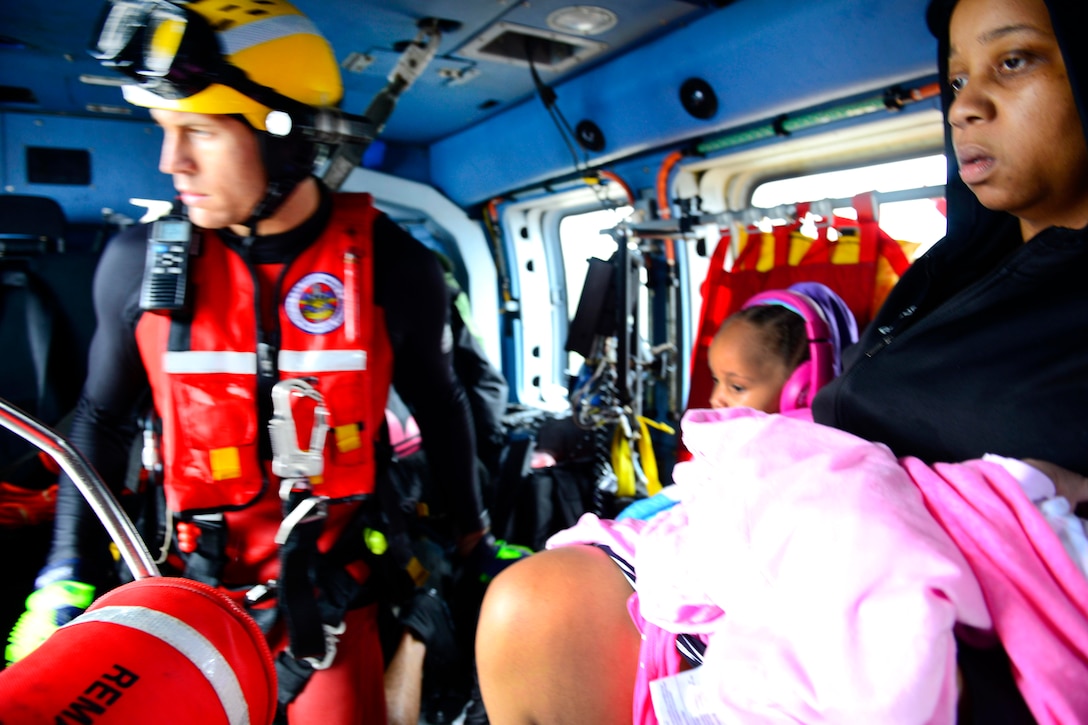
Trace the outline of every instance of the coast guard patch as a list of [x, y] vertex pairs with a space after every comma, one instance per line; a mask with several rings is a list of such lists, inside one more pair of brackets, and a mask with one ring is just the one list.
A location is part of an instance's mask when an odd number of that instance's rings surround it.
[[285, 299], [284, 306], [288, 319], [301, 330], [311, 334], [325, 334], [338, 328], [344, 322], [344, 289], [342, 281], [327, 272], [309, 273], [292, 286]]

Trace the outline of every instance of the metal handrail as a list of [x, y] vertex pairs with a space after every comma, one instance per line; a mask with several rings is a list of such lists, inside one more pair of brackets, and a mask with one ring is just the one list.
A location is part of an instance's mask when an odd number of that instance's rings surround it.
[[135, 579], [142, 579], [161, 575], [141, 536], [116, 499], [97, 473], [80, 453], [60, 434], [4, 399], [0, 397], [0, 424], [50, 455], [71, 479], [105, 527]]

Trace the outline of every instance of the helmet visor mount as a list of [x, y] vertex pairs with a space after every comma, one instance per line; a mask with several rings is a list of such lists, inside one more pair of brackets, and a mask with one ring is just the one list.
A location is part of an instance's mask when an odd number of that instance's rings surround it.
[[169, 0], [109, 0], [97, 25], [90, 54], [106, 66], [112, 67], [135, 81], [135, 85], [166, 100], [187, 99], [214, 84], [227, 86], [263, 105], [295, 114], [309, 107], [249, 78], [243, 70], [229, 63], [223, 55], [215, 31], [203, 16]]
[[215, 33], [201, 16], [175, 4], [161, 0], [115, 0], [106, 5], [90, 54], [107, 66], [114, 67], [146, 90], [165, 99], [178, 99], [192, 96], [216, 82], [226, 64], [220, 52]]

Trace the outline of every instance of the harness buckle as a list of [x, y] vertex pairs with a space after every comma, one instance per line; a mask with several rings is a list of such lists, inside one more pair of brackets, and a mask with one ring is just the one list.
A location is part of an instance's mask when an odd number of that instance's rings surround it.
[[313, 486], [308, 478], [285, 478], [280, 481], [279, 495], [282, 502], [287, 503], [294, 494], [303, 494], [312, 492]]
[[277, 594], [278, 584], [276, 580], [270, 580], [264, 583], [258, 583], [245, 592], [244, 598], [247, 605], [253, 606], [264, 602], [276, 596]]

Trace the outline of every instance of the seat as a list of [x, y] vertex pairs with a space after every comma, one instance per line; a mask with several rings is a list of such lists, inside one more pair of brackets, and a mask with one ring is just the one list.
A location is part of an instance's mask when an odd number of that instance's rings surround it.
[[57, 201], [48, 197], [25, 195], [0, 195], [0, 257], [38, 255], [53, 251], [60, 252], [64, 251], [67, 221], [63, 210]]

